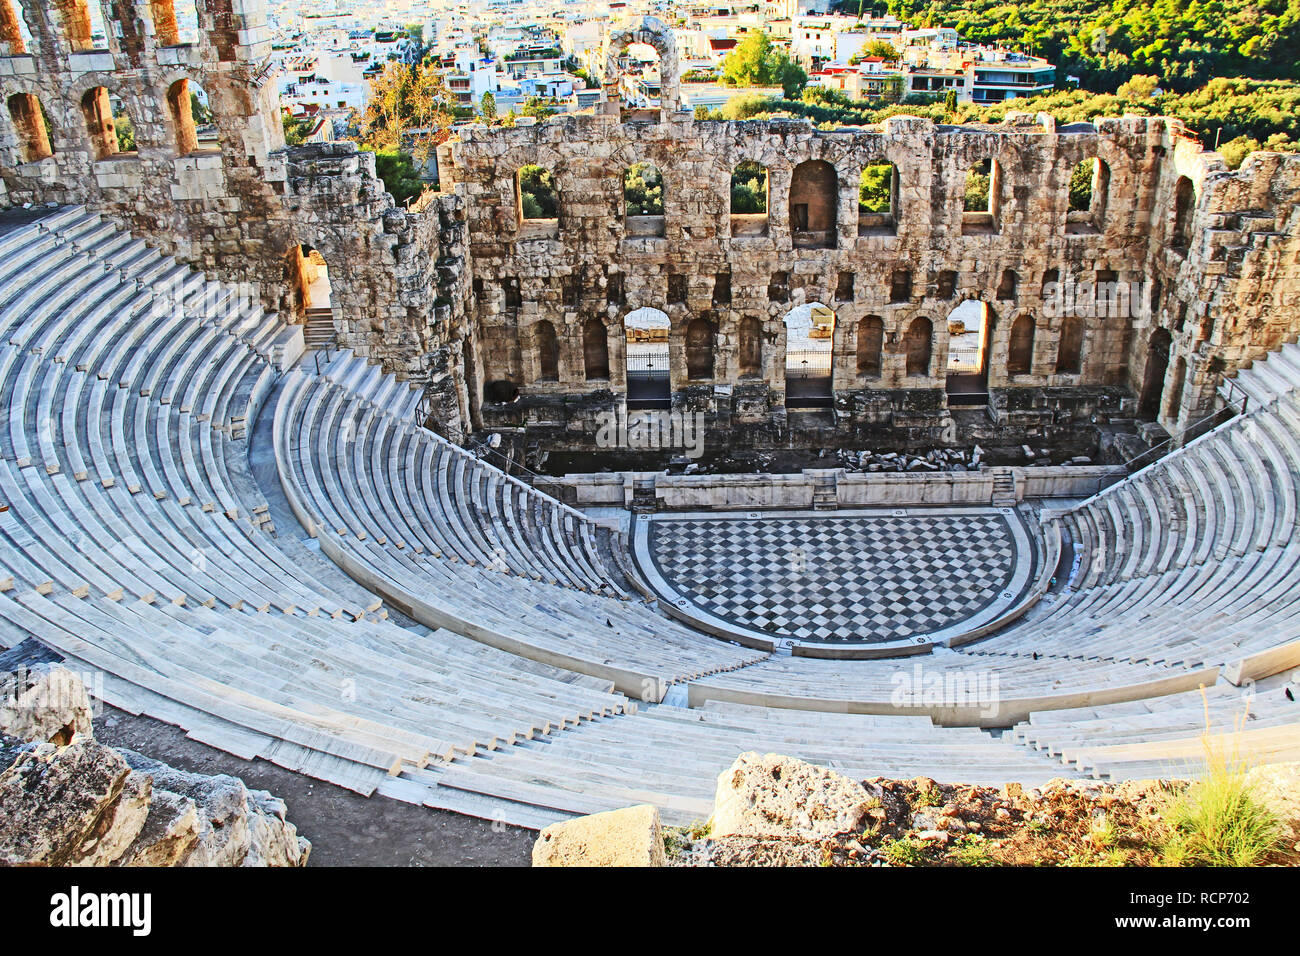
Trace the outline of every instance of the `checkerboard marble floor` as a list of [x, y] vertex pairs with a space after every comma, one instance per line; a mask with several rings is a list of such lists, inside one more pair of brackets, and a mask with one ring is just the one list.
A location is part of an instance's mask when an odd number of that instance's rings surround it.
[[964, 509], [959, 513], [855, 512], [847, 515], [793, 512], [651, 517], [648, 531], [649, 550], [656, 570], [674, 590], [704, 611], [733, 624], [785, 638], [806, 642], [855, 643], [891, 641], [929, 633], [963, 622], [997, 601], [1009, 605], [1020, 595], [1008, 592], [1017, 563], [1034, 559], [1021, 554], [1011, 525], [1019, 516], [990, 509]]

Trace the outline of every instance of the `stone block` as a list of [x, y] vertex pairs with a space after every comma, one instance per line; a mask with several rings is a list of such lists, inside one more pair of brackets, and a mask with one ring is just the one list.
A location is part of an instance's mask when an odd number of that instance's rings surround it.
[[550, 825], [541, 831], [533, 848], [532, 865], [536, 867], [656, 867], [665, 865], [665, 855], [659, 814], [656, 807], [647, 804], [589, 815]]

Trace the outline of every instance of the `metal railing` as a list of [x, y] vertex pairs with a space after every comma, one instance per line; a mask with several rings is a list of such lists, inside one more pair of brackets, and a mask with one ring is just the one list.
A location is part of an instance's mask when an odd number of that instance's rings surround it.
[[1117, 466], [1113, 473], [1114, 481], [1106, 483], [1102, 487], [1108, 487], [1133, 475], [1158, 461], [1167, 454], [1180, 448], [1231, 420], [1245, 414], [1246, 398], [1243, 392], [1243, 400], [1239, 406], [1227, 401], [1223, 407], [1192, 423], [1177, 433]]

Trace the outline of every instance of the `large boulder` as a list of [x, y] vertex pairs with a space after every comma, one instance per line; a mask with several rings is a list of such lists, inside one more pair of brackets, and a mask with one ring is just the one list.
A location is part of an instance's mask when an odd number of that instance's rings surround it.
[[69, 743], [76, 734], [92, 736], [92, 713], [90, 699], [80, 679], [71, 670], [58, 663], [39, 663], [10, 672], [0, 673], [0, 733], [25, 741], [53, 742], [61, 745]]
[[65, 747], [41, 742], [16, 748], [16, 759], [0, 775], [0, 864], [92, 865], [113, 862], [113, 847], [126, 848], [143, 826], [147, 812], [149, 788], [147, 779], [135, 774], [118, 753], [90, 738], [78, 734]]
[[832, 771], [783, 755], [745, 752], [718, 777], [710, 834], [714, 839], [736, 836], [764, 839], [777, 838], [813, 841], [862, 830], [876, 802], [861, 784]]
[[182, 771], [131, 751], [123, 750], [122, 755], [131, 768], [151, 777], [154, 790], [173, 795], [195, 806], [195, 839], [178, 857], [177, 866], [303, 866], [310, 852], [310, 843], [297, 835], [295, 826], [286, 820], [286, 804], [266, 791], [249, 790], [238, 778], [228, 775], [210, 776]]
[[551, 825], [542, 830], [533, 848], [532, 865], [536, 867], [564, 867], [587, 866], [626, 867], [665, 866], [665, 856], [663, 839], [658, 809], [651, 805], [640, 805], [627, 808], [598, 813]]
[[0, 865], [121, 866], [305, 866], [311, 846], [286, 819], [286, 804], [265, 791], [250, 790], [235, 776], [188, 773], [132, 752], [112, 748], [93, 740], [89, 699], [78, 677], [58, 665], [40, 665], [29, 670], [0, 675], [0, 727], [7, 728], [0, 736]]

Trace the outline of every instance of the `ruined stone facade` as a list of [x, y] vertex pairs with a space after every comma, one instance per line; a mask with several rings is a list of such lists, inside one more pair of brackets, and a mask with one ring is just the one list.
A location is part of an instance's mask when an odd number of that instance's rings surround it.
[[[946, 381], [949, 313], [967, 298], [988, 302], [994, 319], [986, 349], [990, 421], [1031, 430], [1094, 416], [1154, 417], [1172, 431], [1210, 412], [1219, 378], [1300, 331], [1300, 158], [1258, 152], [1233, 172], [1170, 119], [1129, 117], [1059, 127], [1047, 116], [1016, 115], [997, 127], [950, 127], [898, 116], [877, 127], [822, 131], [802, 121], [703, 122], [675, 109], [676, 65], [663, 26], [649, 19], [609, 37], [605, 92], [616, 94], [619, 54], [630, 42], [650, 42], [664, 56], [664, 109], [621, 112], [613, 97], [594, 115], [560, 116], [531, 127], [466, 127], [438, 150], [442, 190], [403, 210], [384, 191], [371, 156], [346, 143], [286, 149], [269, 64], [269, 39], [258, 0], [198, 0], [201, 40], [179, 45], [168, 0], [105, 1], [110, 49], [86, 49], [85, 0], [0, 0], [11, 7], [0, 19], [0, 204], [81, 201], [215, 276], [257, 282], [268, 307], [297, 315], [303, 302], [291, 266], [303, 245], [319, 251], [328, 265], [336, 340], [427, 386], [431, 419], [456, 438], [472, 428], [525, 426], [578, 444], [591, 441], [596, 414], [626, 401], [626, 315], [646, 305], [668, 313], [672, 405], [706, 413], [715, 428], [777, 440], [788, 430], [785, 315], [797, 304], [819, 302], [835, 310], [831, 391], [837, 436], [903, 429], [942, 441], [952, 430]], [[657, 166], [664, 183], [664, 216], [625, 216], [623, 173], [637, 161]], [[547, 168], [557, 188], [557, 219], [524, 221], [516, 174], [526, 164]], [[742, 160], [761, 164], [768, 176], [767, 214], [732, 216], [730, 175]], [[1127, 290], [1120, 314], [1073, 316], [1049, 292], [1098, 283]], [[893, 164], [892, 206], [888, 214], [859, 213], [858, 186], [864, 165]], [[138, 150], [116, 154], [104, 91], [119, 97], [134, 121]], [[1069, 211], [1069, 182], [1076, 163], [1101, 160], [1090, 210]], [[199, 141], [187, 108], [188, 84], [203, 87], [215, 118], [216, 141]], [[987, 212], [964, 211], [967, 173], [987, 160], [992, 186]], [[13, 14], [25, 18], [30, 43], [13, 31]]]

